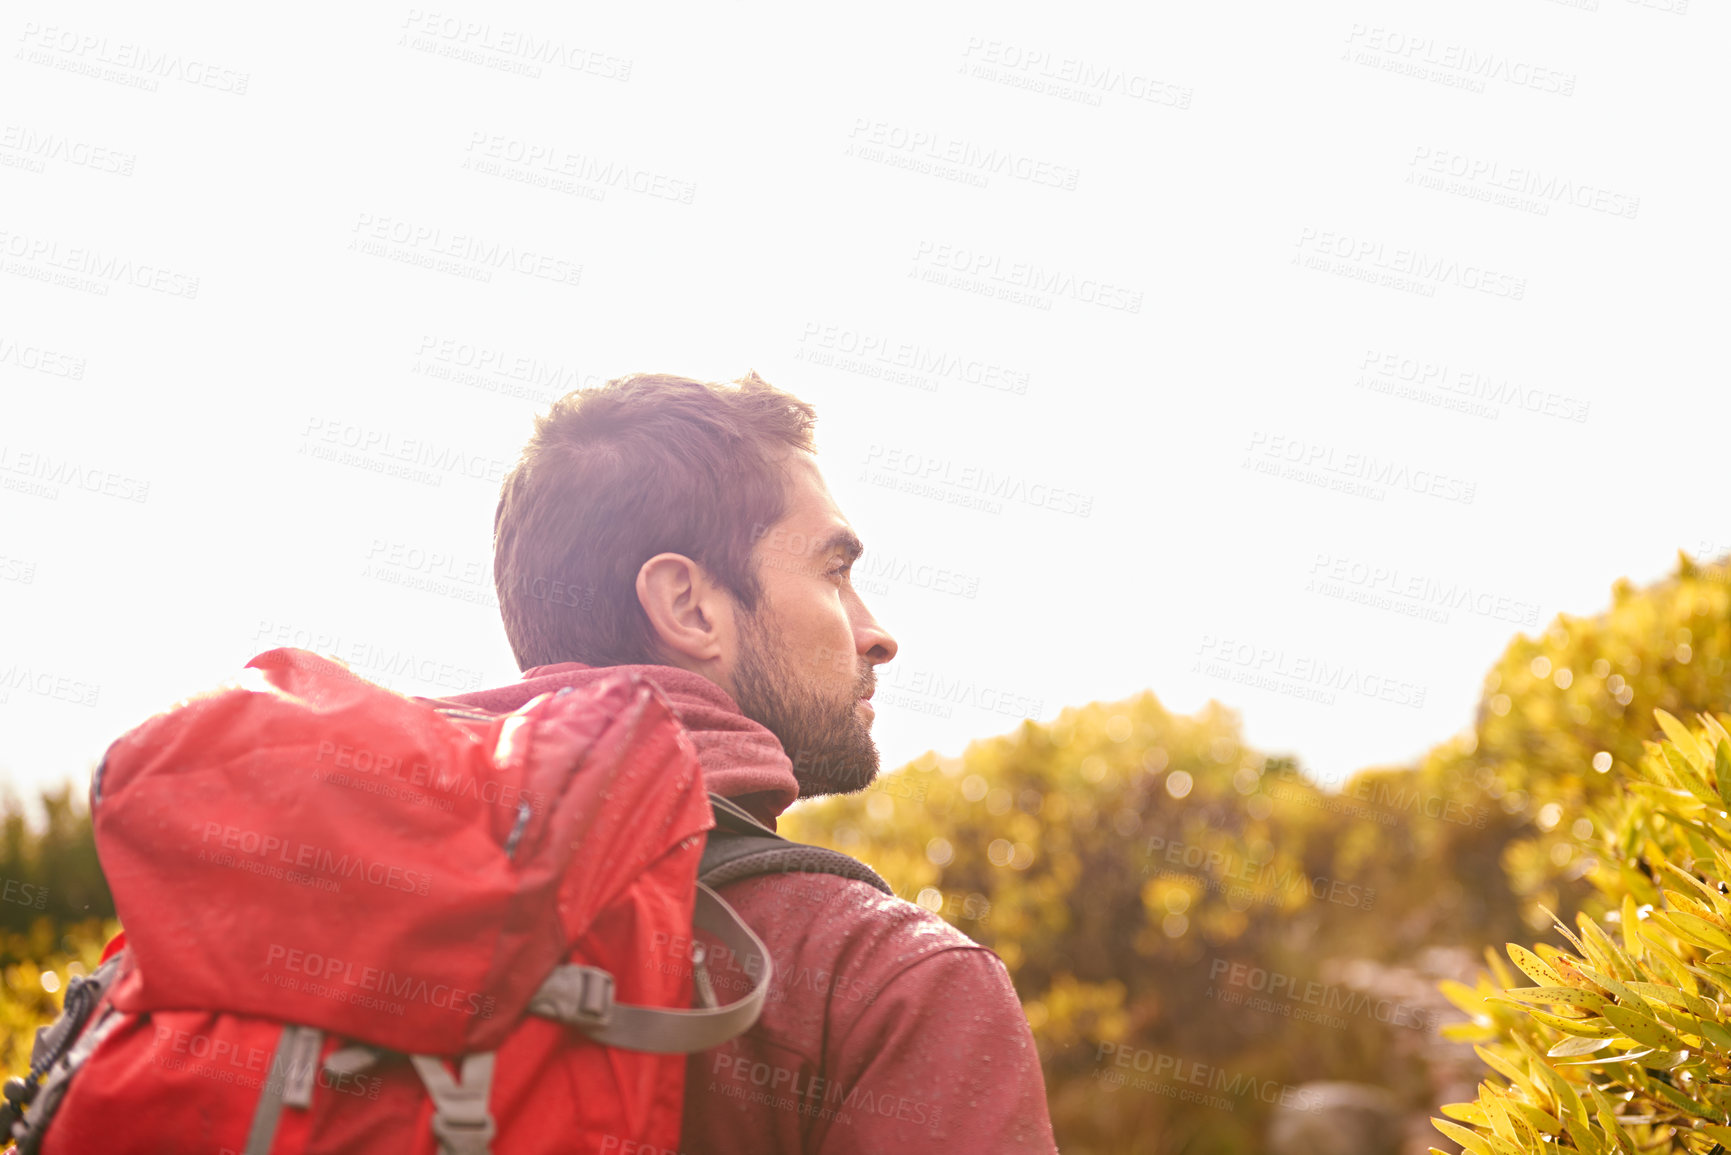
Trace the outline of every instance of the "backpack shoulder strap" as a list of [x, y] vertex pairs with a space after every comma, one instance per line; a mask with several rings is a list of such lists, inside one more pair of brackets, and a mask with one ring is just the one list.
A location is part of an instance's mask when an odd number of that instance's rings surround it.
[[[867, 865], [838, 852], [794, 842], [772, 831], [730, 800], [709, 794], [716, 825], [709, 833], [700, 864], [694, 925], [717, 937], [742, 963], [747, 974], [756, 974], [752, 991], [724, 1007], [715, 1005], [706, 975], [696, 983], [708, 1006], [686, 1010], [634, 1006], [613, 1001], [613, 976], [597, 968], [573, 964], [556, 966], [528, 1005], [529, 1012], [576, 1026], [603, 1044], [660, 1053], [693, 1052], [710, 1049], [750, 1028], [757, 1021], [774, 972], [767, 947], [713, 888], [748, 877], [785, 872], [825, 873], [862, 881], [891, 896], [894, 890]], [[703, 975], [703, 954], [693, 954], [694, 974]]]
[[711, 792], [710, 799], [716, 825], [709, 833], [699, 868], [699, 880], [712, 889], [746, 878], [775, 873], [817, 873], [830, 874], [867, 883], [887, 895], [895, 892], [870, 866], [840, 852], [792, 841], [767, 828], [734, 803]]

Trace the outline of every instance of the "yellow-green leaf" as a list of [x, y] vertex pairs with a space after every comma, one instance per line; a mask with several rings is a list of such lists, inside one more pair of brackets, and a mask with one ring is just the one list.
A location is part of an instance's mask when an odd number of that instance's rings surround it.
[[1568, 1058], [1593, 1053], [1610, 1045], [1613, 1040], [1609, 1037], [1591, 1037], [1579, 1036], [1563, 1040], [1552, 1047], [1546, 1053], [1547, 1057], [1556, 1058]]
[[1657, 1048], [1644, 1047], [1637, 1050], [1608, 1055], [1596, 1055], [1588, 1058], [1558, 1063], [1558, 1066], [1608, 1065], [1642, 1059], [1654, 1054]]
[[1680, 785], [1696, 800], [1706, 805], [1721, 806], [1723, 802], [1715, 788], [1711, 788], [1691, 760], [1674, 745], [1666, 745], [1663, 749], [1663, 756], [1675, 774]]
[[1504, 1107], [1519, 1121], [1523, 1121], [1535, 1133], [1528, 1138], [1538, 1139], [1542, 1136], [1555, 1136], [1564, 1130], [1562, 1121], [1547, 1111], [1528, 1103], [1511, 1100]]
[[1715, 781], [1722, 800], [1731, 807], [1731, 744], [1721, 737], [1715, 748]]
[[1606, 1006], [1602, 1012], [1603, 1017], [1623, 1034], [1638, 1043], [1666, 1050], [1681, 1050], [1685, 1048], [1683, 1040], [1655, 1018], [1618, 1004]]
[[[1479, 1046], [1473, 1048], [1482, 1061], [1509, 1080], [1513, 1084], [1530, 1095], [1532, 1086], [1528, 1074], [1520, 1069], [1508, 1059], [1495, 1052]], [[1495, 1127], [1495, 1119], [1493, 1115], [1492, 1122]]]
[[1524, 1008], [1529, 1017], [1554, 1029], [1573, 1036], [1594, 1039], [1608, 1039], [1616, 1032], [1601, 1018], [1569, 1019], [1530, 1007]]
[[1431, 1121], [1436, 1129], [1474, 1155], [1497, 1155], [1487, 1141], [1485, 1136], [1447, 1120], [1433, 1117]]
[[1488, 1121], [1482, 1108], [1475, 1102], [1462, 1102], [1442, 1105], [1440, 1109], [1451, 1118], [1461, 1122], [1482, 1126], [1489, 1126]]
[[1660, 1002], [1689, 1011], [1693, 1015], [1707, 1017], [1717, 1014], [1719, 1006], [1711, 1000], [1664, 984], [1645, 982], [1631, 982], [1626, 984], [1631, 990], [1645, 998]]
[[1558, 987], [1566, 985], [1561, 975], [1553, 968], [1529, 949], [1514, 943], [1507, 943], [1506, 947], [1510, 960], [1537, 985], [1542, 986]]
[[1486, 996], [1487, 1001], [1506, 1001], [1513, 1000], [1525, 1003], [1573, 1006], [1596, 1012], [1612, 1002], [1609, 998], [1599, 993], [1565, 986], [1546, 986], [1542, 987], [1516, 987], [1497, 995]]
[[1448, 1041], [1472, 1043], [1493, 1041], [1500, 1037], [1500, 1033], [1494, 1025], [1468, 1021], [1446, 1024], [1439, 1029], [1439, 1034]]
[[1481, 1015], [1486, 1013], [1484, 998], [1479, 992], [1455, 980], [1446, 979], [1438, 984], [1439, 991], [1460, 1009], [1470, 1015]]
[[1699, 742], [1683, 723], [1667, 712], [1661, 709], [1654, 709], [1655, 716], [1661, 728], [1673, 744], [1688, 757], [1692, 764], [1704, 766], [1706, 761], [1705, 754]]
[[1731, 936], [1702, 917], [1680, 910], [1665, 912], [1652, 912], [1654, 921], [1665, 920], [1659, 924], [1664, 925], [1679, 937], [1711, 951], [1731, 951]]

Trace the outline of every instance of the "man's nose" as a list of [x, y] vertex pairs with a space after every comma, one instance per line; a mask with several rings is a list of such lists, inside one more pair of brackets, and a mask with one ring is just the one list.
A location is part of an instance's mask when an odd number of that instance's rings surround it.
[[873, 665], [887, 663], [894, 658], [899, 648], [892, 635], [876, 621], [870, 612], [862, 610], [865, 620], [856, 630], [856, 646], [858, 653]]

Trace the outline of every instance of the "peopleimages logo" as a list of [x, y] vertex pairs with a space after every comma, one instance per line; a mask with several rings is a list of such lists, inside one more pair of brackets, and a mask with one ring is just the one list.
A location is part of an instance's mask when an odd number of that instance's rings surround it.
[[1314, 477], [1336, 481], [1349, 488], [1358, 483], [1376, 493], [1376, 487], [1397, 488], [1441, 500], [1473, 504], [1478, 483], [1429, 469], [1411, 467], [1403, 461], [1380, 458], [1370, 453], [1338, 450], [1335, 446], [1303, 438], [1257, 430], [1252, 433], [1246, 451], [1245, 467], [1280, 476], [1287, 476], [1280, 466], [1282, 462]]
[[[1234, 1109], [1241, 1098], [1250, 1097], [1272, 1106], [1277, 1104], [1287, 1110], [1314, 1111], [1321, 1107], [1321, 1098], [1315, 1091], [1291, 1086], [1153, 1050], [1111, 1042], [1100, 1042], [1096, 1051], [1094, 1078], [1102, 1078], [1109, 1088], [1128, 1085], [1140, 1090], [1156, 1090], [1172, 1098], [1177, 1084], [1225, 1092], [1225, 1096], [1213, 1096], [1185, 1099], [1224, 1109]], [[1123, 1071], [1146, 1072], [1152, 1079], [1130, 1082]]]
[[1312, 877], [1292, 866], [1241, 858], [1227, 851], [1150, 835], [1145, 844], [1143, 876], [1191, 879], [1197, 876], [1174, 870], [1155, 875], [1158, 860], [1191, 871], [1202, 869], [1206, 888], [1264, 904], [1282, 902], [1293, 892], [1304, 892], [1314, 899], [1356, 909], [1370, 910], [1375, 904], [1376, 889], [1319, 875]]
[[1369, 562], [1347, 557], [1317, 552], [1306, 590], [1356, 603], [1447, 623], [1450, 611], [1461, 610], [1474, 615], [1531, 627], [1538, 624], [1541, 608], [1537, 603], [1522, 601], [1459, 581], [1442, 581], [1430, 575], [1402, 570], [1399, 566]]
[[384, 256], [489, 282], [493, 271], [509, 271], [548, 282], [575, 286], [581, 283], [583, 265], [554, 255], [466, 233], [449, 233], [445, 229], [397, 218], [361, 212], [351, 230], [350, 249], [377, 256]]
[[1191, 88], [1165, 81], [1148, 72], [1104, 65], [1088, 60], [971, 35], [962, 53], [962, 71], [969, 75], [1097, 106], [1107, 94], [1179, 109], [1189, 109], [1193, 95]]
[[717, 1052], [712, 1062], [710, 1090], [734, 1098], [773, 1106], [802, 1115], [848, 1124], [855, 1115], [869, 1114], [926, 1127], [937, 1127], [942, 1115], [941, 1105], [919, 1100], [881, 1088], [875, 1091], [863, 1082], [847, 1087], [807, 1069], [802, 1070]]
[[16, 124], [7, 124], [0, 131], [0, 153], [16, 153], [30, 171], [44, 171], [46, 161], [56, 161], [70, 166], [123, 176], [132, 176], [137, 156], [52, 132], [41, 132]]
[[376, 753], [366, 748], [324, 740], [318, 745], [314, 761], [322, 765], [312, 773], [315, 778], [332, 776], [326, 765], [338, 771], [350, 771], [407, 787], [434, 792], [453, 798], [473, 798], [514, 811], [527, 804], [535, 815], [547, 809], [547, 793], [491, 779], [478, 779], [474, 775], [457, 772], [442, 760], [435, 764], [419, 761], [407, 763], [401, 757], [388, 753]]
[[1395, 287], [1422, 287], [1432, 292], [1440, 284], [1514, 301], [1524, 300], [1527, 278], [1485, 268], [1471, 262], [1431, 255], [1416, 249], [1388, 245], [1380, 240], [1304, 226], [1295, 245], [1300, 255], [1293, 262], [1321, 268], [1305, 259], [1305, 255], [1322, 260], [1336, 258], [1371, 280], [1381, 273], [1393, 278], [1389, 283]]
[[1417, 173], [1409, 173], [1409, 182], [1415, 175], [1453, 178], [1468, 186], [1479, 186], [1528, 198], [1541, 215], [1547, 215], [1551, 203], [1565, 203], [1609, 216], [1634, 220], [1639, 210], [1641, 198], [1524, 165], [1510, 165], [1495, 159], [1471, 156], [1443, 148], [1419, 145], [1408, 163]]
[[607, 190], [616, 189], [683, 204], [693, 203], [695, 183], [612, 160], [569, 150], [552, 143], [528, 140], [484, 131], [472, 131], [463, 167], [561, 191], [576, 191], [579, 186], [588, 186], [603, 199]]
[[1502, 53], [1377, 26], [1354, 23], [1346, 40], [1348, 58], [1362, 64], [1378, 60], [1403, 64], [1413, 75], [1447, 75], [1476, 84], [1475, 91], [1483, 91], [1484, 82], [1495, 81], [1561, 96], [1573, 96], [1577, 79], [1576, 74], [1534, 64]]
[[[1314, 1021], [1303, 1015], [1295, 1015], [1291, 1003], [1326, 1016], [1337, 1011], [1341, 1015], [1364, 1016], [1382, 1024], [1424, 1031], [1434, 1024], [1436, 1014], [1425, 1007], [1372, 996], [1367, 993], [1265, 969], [1254, 965], [1216, 957], [1211, 961], [1209, 975], [1211, 983], [1221, 979], [1239, 995], [1236, 999], [1223, 997], [1227, 992], [1216, 993], [1210, 987], [1210, 996], [1229, 1003], [1238, 1003], [1307, 1021]], [[1247, 1003], [1242, 992], [1264, 997], [1271, 1006], [1252, 1005], [1254, 1001]]]
[[18, 368], [57, 377], [79, 380], [83, 379], [86, 367], [86, 358], [55, 351], [31, 344], [23, 344], [16, 340], [0, 336], [0, 365], [9, 364]]
[[124, 79], [129, 86], [156, 92], [160, 80], [172, 80], [233, 95], [245, 96], [251, 74], [186, 57], [176, 51], [156, 49], [122, 40], [111, 43], [111, 37], [27, 21], [18, 39], [26, 46], [19, 57], [54, 66], [53, 53], [72, 64], [71, 71], [111, 80]]
[[916, 266], [934, 270], [950, 271], [987, 282], [1056, 297], [1067, 297], [1078, 302], [1130, 313], [1141, 313], [1144, 293], [1140, 290], [1132, 290], [1093, 278], [1079, 277], [1072, 272], [1019, 261], [1007, 262], [999, 255], [922, 238], [917, 244], [913, 260]]
[[[812, 321], [805, 324], [795, 357], [877, 377], [883, 369], [901, 369], [918, 376], [914, 380], [941, 378], [1018, 395], [1026, 395], [1031, 374], [975, 358], [968, 358], [943, 348], [895, 339], [889, 335]], [[881, 367], [880, 372], [872, 372], [873, 367]]]
[[33, 450], [19, 450], [10, 445], [0, 445], [0, 475], [15, 475], [41, 483], [34, 487], [43, 491], [40, 495], [57, 501], [60, 486], [67, 486], [87, 492], [142, 504], [149, 499], [150, 482], [99, 468], [94, 468], [71, 459]]
[[85, 707], [96, 707], [102, 687], [72, 677], [16, 663], [0, 672], [0, 702], [6, 701], [13, 689]]
[[1308, 804], [1351, 816], [1368, 818], [1384, 825], [1394, 825], [1400, 813], [1444, 821], [1477, 829], [1484, 829], [1492, 812], [1486, 807], [1478, 807], [1438, 793], [1426, 793], [1415, 786], [1409, 789], [1390, 781], [1357, 779], [1341, 794], [1318, 791], [1297, 770], [1286, 768], [1274, 775], [1275, 780], [1264, 786], [1269, 797], [1284, 801]]
[[327, 848], [210, 820], [204, 824], [198, 860], [221, 866], [242, 866], [248, 859], [264, 870], [248, 869], [252, 873], [269, 873], [269, 868], [281, 865], [290, 877], [299, 872], [329, 876], [326, 880], [358, 878], [376, 886], [405, 893], [425, 896], [430, 892], [431, 875], [370, 859], [356, 853], [339, 853]]
[[544, 64], [623, 83], [629, 81], [634, 61], [524, 29], [512, 28], [413, 7], [407, 10], [400, 27], [406, 30], [398, 43], [423, 51], [433, 47], [462, 50], [440, 54], [476, 62], [492, 61], [518, 66], [505, 71], [522, 71], [537, 78], [540, 74], [539, 66]]
[[1520, 386], [1505, 376], [1467, 367], [1455, 367], [1439, 359], [1412, 356], [1371, 348], [1364, 353], [1359, 369], [1361, 375], [1355, 384], [1380, 392], [1392, 392], [1403, 386], [1412, 386], [1416, 397], [1427, 391], [1449, 398], [1444, 406], [1495, 419], [1499, 407], [1518, 408], [1528, 413], [1577, 422], [1587, 421], [1591, 403], [1555, 392]]
[[1263, 684], [1263, 688], [1300, 687], [1326, 704], [1333, 704], [1332, 691], [1339, 691], [1404, 707], [1423, 708], [1428, 687], [1318, 655], [1296, 653], [1246, 640], [1203, 634], [1195, 652], [1198, 656], [1191, 671], [1229, 677], [1234, 669], [1256, 677], [1262, 681], [1248, 681], [1244, 684]]
[[378, 1100], [385, 1080], [348, 1071], [333, 1071], [315, 1060], [298, 1062], [275, 1053], [275, 1048], [243, 1047], [231, 1039], [157, 1025], [149, 1062], [164, 1069], [182, 1071], [230, 1085], [253, 1089], [268, 1084], [279, 1088], [288, 1083], [312, 1084], [344, 1094]]
[[848, 155], [884, 162], [904, 157], [928, 170], [927, 162], [955, 165], [984, 184], [988, 175], [1000, 175], [1073, 192], [1079, 178], [1079, 169], [1023, 154], [1007, 148], [988, 147], [932, 129], [916, 128], [858, 116], [849, 135]]
[[140, 262], [113, 252], [79, 246], [62, 247], [57, 239], [0, 231], [0, 254], [27, 262], [24, 266], [9, 267], [8, 271], [28, 276], [33, 267], [40, 275], [33, 279], [50, 280], [48, 270], [58, 270], [74, 278], [89, 277], [95, 280], [71, 286], [100, 289], [100, 295], [106, 295], [110, 284], [124, 284], [185, 299], [197, 299], [200, 282], [198, 277], [160, 265]]
[[303, 989], [298, 975], [308, 980], [305, 987], [310, 993], [367, 1006], [357, 993], [421, 1003], [455, 1013], [490, 1018], [496, 1011], [496, 998], [448, 984], [373, 966], [365, 966], [335, 956], [273, 943], [268, 947], [264, 966], [288, 973], [266, 978], [283, 989]]
[[899, 476], [931, 488], [979, 495], [983, 498], [1019, 502], [1033, 507], [1085, 517], [1090, 515], [1095, 496], [1011, 473], [996, 473], [974, 464], [873, 442], [868, 448], [864, 460], [868, 471], [875, 470], [892, 477]]
[[370, 461], [380, 467], [372, 471], [385, 472], [385, 466], [402, 467], [417, 480], [429, 480], [439, 485], [445, 475], [459, 476], [492, 485], [499, 485], [510, 466], [506, 461], [468, 452], [455, 445], [399, 435], [396, 431], [367, 427], [341, 419], [309, 416], [302, 431], [303, 440], [298, 453], [323, 459], [338, 460], [337, 452], [350, 451], [342, 461], [352, 464]]
[[7, 877], [0, 891], [0, 898], [5, 902], [44, 911], [49, 893], [46, 887]]

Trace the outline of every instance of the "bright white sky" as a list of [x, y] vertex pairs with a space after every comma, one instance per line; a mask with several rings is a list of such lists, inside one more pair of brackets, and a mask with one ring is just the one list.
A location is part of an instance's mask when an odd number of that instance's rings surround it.
[[[278, 643], [330, 650], [398, 690], [436, 694], [517, 676], [491, 597], [489, 539], [498, 478], [555, 392], [638, 370], [727, 379], [750, 369], [815, 403], [831, 489], [870, 547], [859, 576], [902, 653], [883, 675], [877, 730], [887, 765], [1146, 687], [1183, 712], [1216, 698], [1242, 711], [1249, 740], [1332, 781], [1366, 765], [1406, 760], [1467, 724], [1485, 670], [1515, 630], [1603, 608], [1616, 577], [1660, 578], [1676, 554], [1731, 548], [1719, 432], [1731, 416], [1721, 351], [1726, 316], [1725, 11], [1694, 0], [1477, 0], [1449, 3], [876, 6], [839, 15], [804, 5], [325, 5], [239, 19], [229, 5], [167, 13], [75, 0], [10, 9], [0, 98], [0, 778], [22, 793], [88, 772], [118, 732]], [[931, 365], [913, 385], [884, 376], [899, 357]]]

